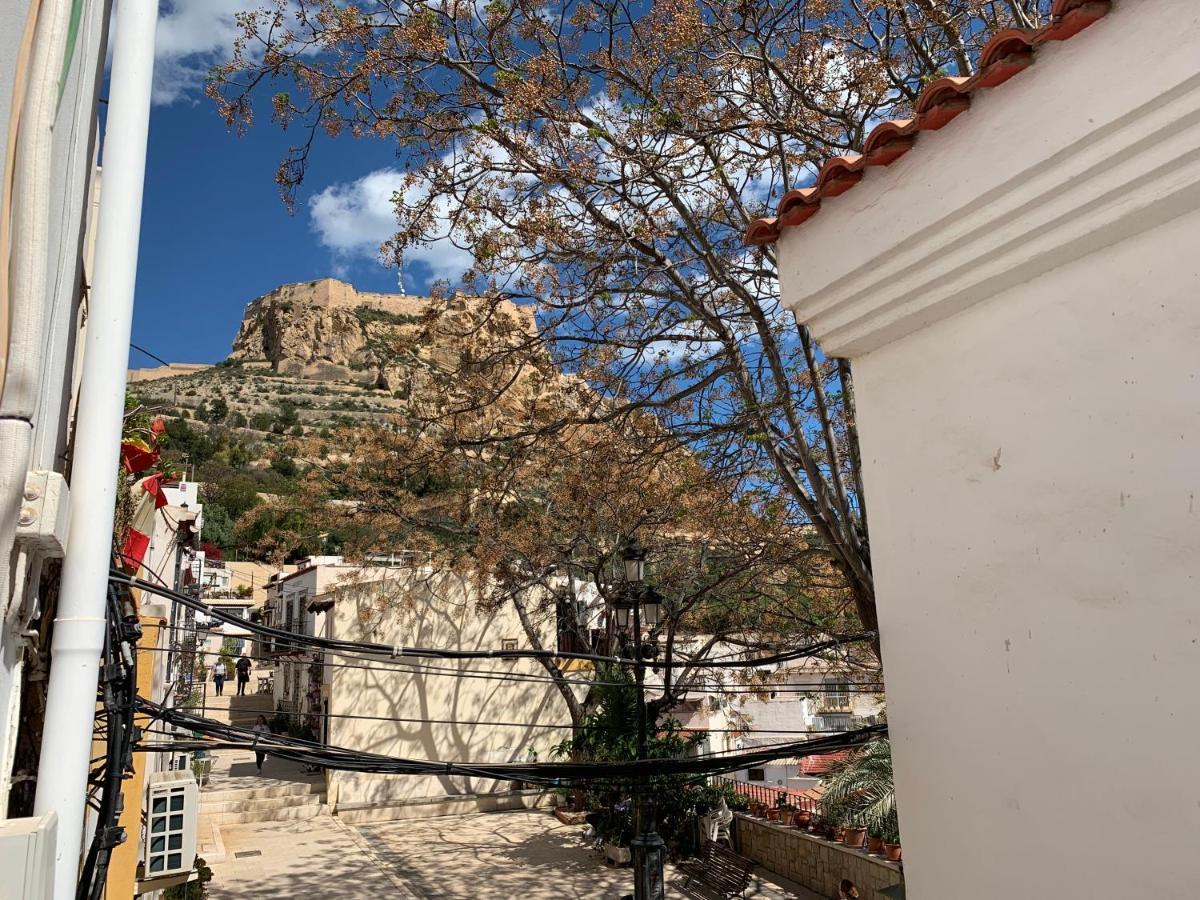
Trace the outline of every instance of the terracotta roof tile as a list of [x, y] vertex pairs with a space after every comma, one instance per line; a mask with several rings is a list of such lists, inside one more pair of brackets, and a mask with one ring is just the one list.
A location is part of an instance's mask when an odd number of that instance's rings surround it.
[[849, 759], [852, 751], [846, 750], [839, 750], [827, 753], [808, 756], [800, 758], [800, 772], [805, 775], [817, 776], [826, 774], [836, 765]]
[[1049, 24], [1039, 29], [1008, 29], [993, 35], [982, 50], [976, 75], [968, 77], [943, 77], [928, 84], [917, 98], [912, 119], [885, 121], [872, 130], [864, 143], [863, 154], [834, 157], [822, 166], [812, 187], [787, 191], [779, 203], [776, 216], [753, 220], [747, 229], [744, 240], [749, 246], [775, 243], [783, 229], [800, 225], [817, 213], [823, 200], [842, 194], [860, 181], [867, 166], [887, 166], [910, 150], [920, 132], [939, 130], [968, 108], [974, 91], [998, 86], [1032, 65], [1035, 47], [1048, 42], [1067, 40], [1110, 12], [1112, 0], [1055, 0]]

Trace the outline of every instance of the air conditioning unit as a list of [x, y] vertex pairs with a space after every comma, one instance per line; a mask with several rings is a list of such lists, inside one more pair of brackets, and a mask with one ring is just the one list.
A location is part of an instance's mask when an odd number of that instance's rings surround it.
[[144, 880], [148, 880], [189, 873], [193, 867], [196, 854], [199, 793], [195, 779], [190, 771], [177, 770], [151, 774], [147, 789], [146, 816], [146, 836], [144, 852]]
[[0, 896], [19, 898], [23, 900], [49, 900], [53, 894], [57, 820], [56, 814], [52, 812], [41, 817], [0, 820], [0, 871], [3, 881]]

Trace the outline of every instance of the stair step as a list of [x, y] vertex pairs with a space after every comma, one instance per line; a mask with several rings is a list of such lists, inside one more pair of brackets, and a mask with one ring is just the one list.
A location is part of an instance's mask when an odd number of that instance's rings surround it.
[[205, 790], [201, 792], [201, 805], [239, 800], [255, 800], [299, 796], [321, 795], [324, 791], [324, 780], [309, 782], [285, 782], [265, 785], [260, 787]]
[[307, 794], [291, 794], [272, 797], [254, 797], [211, 801], [206, 798], [200, 804], [200, 815], [233, 812], [250, 812], [308, 805], [320, 805], [322, 799], [320, 794], [311, 793]]
[[307, 820], [329, 814], [329, 805], [322, 803], [312, 804], [246, 812], [224, 812], [201, 815], [199, 824], [202, 829], [215, 825], [222, 826], [226, 825]]
[[226, 855], [225, 847], [220, 832], [219, 826], [207, 821], [202, 821], [198, 823], [197, 838], [197, 854], [209, 863], [224, 860]]

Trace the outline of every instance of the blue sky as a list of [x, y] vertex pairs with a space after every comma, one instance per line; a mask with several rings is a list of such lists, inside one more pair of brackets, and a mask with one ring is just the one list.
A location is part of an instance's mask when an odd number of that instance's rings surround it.
[[[347, 137], [322, 141], [315, 150], [310, 177], [292, 215], [282, 205], [274, 179], [275, 168], [286, 152], [291, 137], [267, 121], [265, 108], [261, 121], [242, 138], [229, 132], [202, 91], [203, 75], [225, 53], [232, 38], [232, 13], [256, 5], [255, 0], [163, 0], [157, 45], [155, 99], [151, 119], [133, 333], [133, 342], [172, 362], [215, 362], [226, 358], [246, 302], [280, 284], [328, 276], [342, 277], [364, 290], [398, 291], [398, 273], [377, 263], [377, 247], [393, 231], [388, 201], [397, 178], [395, 153], [391, 144]], [[404, 284], [410, 293], [421, 293], [434, 277], [453, 277], [466, 266], [462, 251], [436, 245], [408, 256]], [[138, 367], [158, 365], [135, 351], [129, 361]]]

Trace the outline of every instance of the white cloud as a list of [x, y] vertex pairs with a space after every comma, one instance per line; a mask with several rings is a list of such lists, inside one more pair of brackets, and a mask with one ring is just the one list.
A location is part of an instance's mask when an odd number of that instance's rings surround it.
[[160, 13], [155, 44], [156, 58], [153, 100], [157, 104], [166, 104], [195, 96], [212, 66], [228, 59], [238, 30], [235, 18], [237, 13], [254, 10], [262, 5], [260, 0], [164, 0]]
[[[403, 175], [399, 170], [387, 168], [374, 171], [353, 181], [329, 186], [310, 199], [308, 205], [312, 226], [322, 245], [334, 253], [334, 265], [344, 271], [350, 261], [357, 259], [379, 259], [379, 246], [394, 235], [397, 229], [393, 198], [403, 187]], [[405, 265], [424, 264], [430, 278], [456, 280], [471, 266], [473, 259], [469, 251], [455, 246], [445, 237], [426, 244], [407, 248], [404, 257]]]

